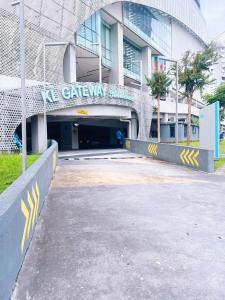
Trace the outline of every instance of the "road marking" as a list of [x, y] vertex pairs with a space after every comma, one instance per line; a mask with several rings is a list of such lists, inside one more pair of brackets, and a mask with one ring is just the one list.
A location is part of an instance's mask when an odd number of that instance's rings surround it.
[[29, 212], [23, 200], [21, 198], [21, 210], [25, 218], [25, 223], [22, 237], [21, 244], [21, 250], [23, 254], [24, 245], [26, 237], [28, 225], [29, 219]]
[[180, 158], [183, 164], [191, 165], [197, 167], [199, 167], [199, 163], [198, 159], [200, 152], [199, 150], [197, 151], [193, 149], [194, 150], [187, 149], [183, 149], [183, 150], [180, 154]]
[[193, 159], [194, 162], [197, 167], [199, 167], [199, 164], [197, 158], [199, 157], [200, 151], [197, 151], [194, 156]]
[[153, 155], [157, 156], [158, 146], [157, 144], [149, 144], [148, 148], [148, 152]]
[[21, 211], [24, 217], [25, 221], [21, 242], [21, 250], [23, 254], [25, 241], [29, 238], [31, 230], [33, 229], [37, 219], [39, 210], [40, 198], [40, 192], [39, 187], [37, 181], [35, 185], [36, 186], [32, 186], [32, 192], [27, 191], [27, 204], [28, 202], [27, 206], [22, 198], [21, 201]]

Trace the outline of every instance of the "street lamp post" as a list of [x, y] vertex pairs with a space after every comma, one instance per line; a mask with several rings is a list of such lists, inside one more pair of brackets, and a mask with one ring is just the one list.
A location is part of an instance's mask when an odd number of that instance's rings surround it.
[[176, 120], [175, 131], [175, 135], [176, 145], [178, 145], [179, 141], [179, 129], [178, 125], [179, 127], [178, 112], [178, 61], [176, 60], [169, 59], [165, 58], [161, 58], [165, 61], [171, 62], [176, 64]]
[[[143, 73], [142, 75], [143, 71], [143, 62], [140, 58], [140, 60], [134, 61], [131, 62], [134, 63], [139, 63], [140, 65], [140, 84], [136, 83], [131, 83], [132, 85], [139, 86], [142, 93], [143, 89]], [[140, 132], [140, 139], [141, 141], [143, 137], [142, 135], [143, 119], [143, 102], [141, 98], [141, 116], [140, 125], [141, 131], [139, 128]]]
[[[64, 46], [71, 44], [67, 42], [50, 42], [48, 43], [44, 43], [43, 50], [43, 73], [44, 89], [44, 93], [46, 90], [46, 47]], [[44, 113], [43, 111], [44, 117], [45, 138], [44, 136], [45, 143], [45, 150], [47, 147], [47, 122], [46, 105], [46, 100], [44, 97]]]
[[19, 0], [21, 1], [16, 1], [12, 2], [12, 6], [20, 5], [20, 26], [19, 24], [20, 32], [20, 57], [21, 87], [21, 101], [22, 121], [22, 172], [24, 173], [26, 169], [27, 153], [26, 129], [26, 94], [25, 87], [26, 81], [25, 83], [26, 78], [25, 67], [25, 50], [26, 44], [25, 37], [25, 33], [24, 6], [24, 0]]

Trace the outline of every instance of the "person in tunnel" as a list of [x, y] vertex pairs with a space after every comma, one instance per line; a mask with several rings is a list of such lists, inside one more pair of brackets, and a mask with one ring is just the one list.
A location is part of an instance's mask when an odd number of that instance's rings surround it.
[[121, 129], [118, 129], [116, 132], [116, 136], [117, 144], [118, 148], [122, 148], [123, 146], [124, 139], [124, 135]]
[[22, 151], [22, 143], [17, 133], [15, 132], [13, 136], [13, 141], [16, 146], [21, 153]]

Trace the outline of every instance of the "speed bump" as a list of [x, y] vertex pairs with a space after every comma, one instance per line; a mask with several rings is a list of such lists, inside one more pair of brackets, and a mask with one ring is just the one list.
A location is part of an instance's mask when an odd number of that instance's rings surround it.
[[199, 160], [198, 160], [200, 152], [199, 150], [184, 149], [180, 154], [180, 158], [181, 160], [184, 165], [192, 165], [194, 167], [199, 167]]
[[36, 182], [36, 185], [32, 187], [32, 192], [27, 191], [27, 199], [28, 205], [26, 205], [24, 200], [22, 198], [21, 201], [21, 211], [24, 217], [25, 221], [22, 237], [21, 242], [21, 250], [23, 254], [25, 241], [29, 238], [31, 230], [33, 229], [37, 219], [39, 210], [40, 198], [40, 192], [38, 184]]
[[149, 144], [148, 148], [148, 152], [153, 155], [157, 156], [158, 149], [158, 145], [156, 144]]

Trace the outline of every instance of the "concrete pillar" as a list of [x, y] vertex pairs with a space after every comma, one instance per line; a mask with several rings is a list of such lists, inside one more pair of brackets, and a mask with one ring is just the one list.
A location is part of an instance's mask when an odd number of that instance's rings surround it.
[[112, 68], [110, 74], [110, 83], [118, 84], [120, 85], [124, 85], [124, 80], [123, 61], [123, 28], [120, 23], [117, 23], [112, 26], [111, 33], [112, 56]]
[[164, 113], [163, 116], [162, 121], [164, 122], [168, 122], [169, 121], [169, 117], [168, 113]]
[[138, 125], [137, 117], [136, 116], [132, 116], [131, 121], [131, 138], [133, 139], [137, 139]]
[[148, 76], [146, 77], [151, 78], [152, 71], [151, 65], [152, 67], [151, 55], [152, 55], [150, 47], [144, 47], [142, 50], [141, 57], [142, 55], [142, 63], [143, 67], [142, 68], [142, 77], [143, 87], [143, 91], [147, 92], [148, 91], [148, 87], [146, 85], [146, 81], [145, 76]]
[[31, 118], [31, 127], [32, 145], [32, 152], [35, 153], [43, 153], [47, 148], [47, 129], [45, 125], [44, 119], [44, 115], [36, 115]]
[[72, 131], [71, 129], [72, 137], [72, 149], [75, 150], [79, 149], [79, 145], [78, 134], [78, 127], [74, 127], [72, 122]]
[[71, 83], [76, 82], [77, 78], [76, 73], [76, 51], [74, 46], [70, 45], [68, 45], [64, 56], [63, 67], [64, 77], [64, 81], [67, 83]]

